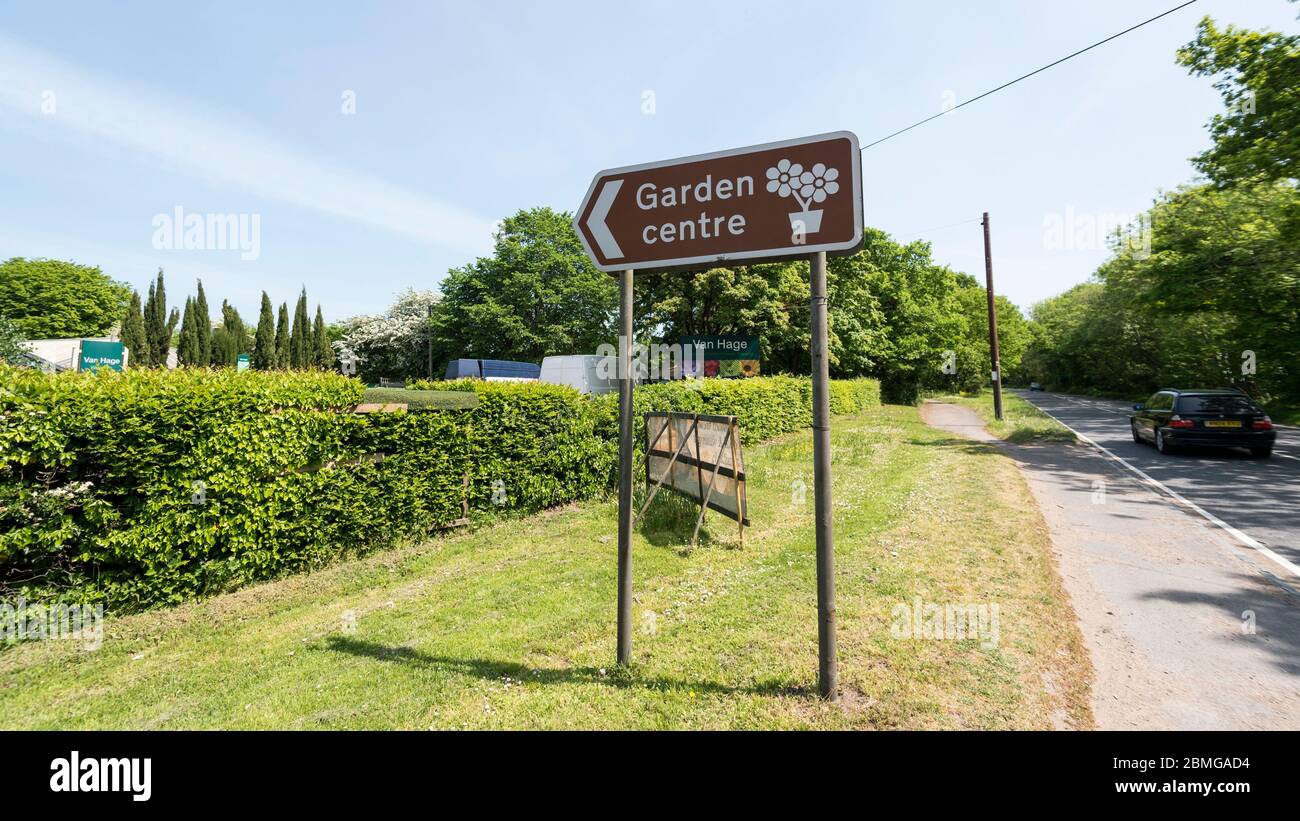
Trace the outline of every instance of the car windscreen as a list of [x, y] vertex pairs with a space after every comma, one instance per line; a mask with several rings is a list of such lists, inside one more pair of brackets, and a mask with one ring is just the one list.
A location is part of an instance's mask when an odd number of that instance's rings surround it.
[[1178, 412], [1194, 414], [1198, 413], [1211, 414], [1255, 414], [1261, 412], [1255, 404], [1247, 397], [1234, 395], [1183, 395], [1178, 398]]

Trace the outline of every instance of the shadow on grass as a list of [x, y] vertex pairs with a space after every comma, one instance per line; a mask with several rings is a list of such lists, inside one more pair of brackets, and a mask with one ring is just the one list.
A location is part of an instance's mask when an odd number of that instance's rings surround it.
[[546, 684], [598, 684], [621, 689], [640, 689], [656, 691], [691, 691], [723, 695], [744, 694], [753, 695], [815, 697], [811, 689], [786, 685], [774, 682], [749, 686], [732, 686], [710, 681], [694, 681], [665, 677], [644, 677], [636, 669], [608, 668], [605, 675], [596, 667], [538, 668], [512, 662], [439, 656], [404, 647], [391, 647], [347, 637], [334, 635], [327, 638], [328, 649], [354, 656], [403, 665], [434, 668], [493, 681], [508, 677], [519, 681]]
[[[637, 524], [636, 530], [651, 544], [657, 547], [670, 548], [683, 555], [691, 552], [690, 539], [699, 515], [700, 505], [664, 487], [655, 496], [645, 514]], [[740, 545], [724, 539], [717, 539], [710, 530], [710, 524], [720, 522], [729, 527], [735, 527], [735, 523], [715, 511], [710, 511], [705, 516], [699, 532], [698, 547], [720, 547], [726, 549], [737, 549]], [[634, 493], [633, 511], [639, 511], [649, 493], [645, 488], [638, 488]], [[725, 533], [727, 528], [720, 525], [720, 530]]]
[[993, 455], [998, 453], [996, 442], [980, 442], [975, 440], [958, 437], [950, 437], [941, 439], [926, 439], [912, 438], [907, 440], [907, 444], [920, 446], [958, 448], [964, 452], [976, 455]]

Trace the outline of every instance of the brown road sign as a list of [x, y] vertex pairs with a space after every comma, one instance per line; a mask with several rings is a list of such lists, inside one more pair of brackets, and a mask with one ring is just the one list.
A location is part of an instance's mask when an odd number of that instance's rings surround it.
[[732, 261], [752, 263], [824, 252], [835, 254], [851, 253], [861, 247], [864, 233], [859, 143], [854, 133], [844, 131], [604, 171], [596, 175], [573, 223], [596, 267], [604, 271], [637, 270], [679, 270], [724, 265]]

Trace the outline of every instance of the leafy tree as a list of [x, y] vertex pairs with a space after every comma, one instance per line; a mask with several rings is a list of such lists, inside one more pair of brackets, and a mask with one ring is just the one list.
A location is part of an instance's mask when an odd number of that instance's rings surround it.
[[130, 286], [111, 279], [98, 268], [65, 261], [14, 257], [0, 264], [0, 314], [17, 324], [27, 339], [101, 336], [109, 332], [121, 318], [130, 298]]
[[23, 343], [23, 333], [18, 324], [0, 315], [0, 362], [12, 365], [21, 365], [24, 361], [24, 356], [27, 352]]
[[292, 329], [290, 336], [290, 367], [294, 369], [306, 369], [312, 367], [311, 332], [311, 323], [308, 312], [306, 291], [304, 287], [295, 306]]
[[227, 302], [223, 300], [222, 309], [222, 323], [212, 331], [212, 364], [224, 366], [235, 366], [239, 355], [248, 352], [250, 343], [245, 325], [237, 310]]
[[333, 368], [335, 363], [335, 356], [328, 337], [321, 309], [318, 303], [314, 321], [312, 338], [313, 358], [314, 365], [319, 368], [328, 370]]
[[[984, 289], [971, 278], [933, 263], [926, 243], [899, 245], [880, 230], [867, 229], [863, 250], [853, 256], [832, 258], [828, 264], [829, 350], [832, 376], [879, 376], [888, 399], [911, 402], [925, 389], [972, 387], [988, 383], [989, 363]], [[804, 260], [783, 263], [713, 269], [695, 273], [648, 276], [637, 288], [639, 335], [654, 335], [670, 342], [690, 334], [758, 335], [765, 372], [809, 373], [811, 362], [809, 342], [809, 268]], [[998, 300], [1004, 370], [1017, 363], [1028, 341], [1029, 328], [1017, 309], [1006, 299]], [[942, 368], [947, 350], [955, 350], [964, 382], [944, 378]]]
[[291, 364], [290, 337], [287, 303], [282, 303], [279, 308], [275, 339], [275, 362], [274, 367], [279, 370], [286, 370], [290, 368]]
[[1023, 371], [1054, 387], [1141, 396], [1165, 385], [1240, 386], [1266, 400], [1300, 404], [1300, 255], [1295, 254], [1300, 227], [1300, 37], [1218, 26], [1208, 17], [1201, 22], [1196, 39], [1179, 52], [1179, 60], [1195, 74], [1214, 77], [1228, 110], [1209, 123], [1213, 146], [1194, 160], [1213, 183], [1186, 186], [1161, 196], [1143, 219], [1146, 242], [1116, 241], [1112, 257], [1099, 268], [1094, 280], [1035, 306]]
[[591, 353], [611, 336], [618, 292], [613, 278], [593, 268], [571, 225], [571, 215], [544, 208], [521, 211], [505, 220], [496, 235], [493, 255], [449, 272], [441, 286], [443, 297], [435, 311], [433, 323], [436, 359], [443, 361], [459, 357], [500, 358], [539, 362], [545, 355]]
[[[947, 350], [955, 350], [968, 329], [957, 298], [957, 274], [931, 261], [929, 244], [920, 241], [900, 246], [878, 229], [867, 229], [863, 250], [856, 255], [832, 259], [827, 276], [834, 272], [836, 281], [865, 289], [874, 301], [873, 314], [863, 314], [859, 321], [873, 322], [872, 315], [884, 321], [877, 329], [869, 325], [862, 332], [871, 345], [856, 354], [872, 364], [866, 374], [881, 379], [883, 397], [888, 401], [913, 403], [924, 389], [946, 387], [942, 368]], [[832, 291], [832, 323], [836, 310]]]
[[398, 295], [393, 305], [383, 315], [353, 317], [339, 322], [335, 331], [339, 338], [332, 344], [339, 356], [354, 355], [358, 361], [361, 374], [368, 381], [383, 376], [403, 377], [426, 373], [427, 343], [430, 325], [429, 312], [435, 310], [440, 297], [434, 292], [408, 289]]
[[156, 281], [150, 285], [148, 296], [144, 309], [144, 320], [151, 365], [157, 367], [166, 367], [173, 334], [179, 319], [179, 313], [173, 308], [169, 314], [167, 310], [163, 270], [159, 269]]
[[[809, 289], [806, 263], [801, 274], [799, 263], [778, 264], [716, 268], [698, 272], [645, 275], [636, 285], [634, 310], [638, 323], [637, 338], [652, 336], [672, 344], [689, 335], [753, 335], [759, 337], [763, 367], [771, 371], [808, 372], [811, 363], [802, 353], [807, 351]], [[615, 331], [611, 326], [607, 339], [612, 341]]]
[[194, 306], [195, 316], [194, 333], [198, 341], [195, 364], [206, 366], [212, 363], [211, 317], [202, 283], [200, 279], [197, 284], [197, 293]]
[[187, 297], [182, 316], [180, 332], [177, 349], [177, 356], [178, 364], [184, 366], [191, 366], [195, 364], [198, 356], [197, 334], [195, 332], [195, 320], [194, 301], [192, 297]]
[[[987, 290], [973, 277], [960, 273], [956, 294], [960, 313], [966, 324], [965, 331], [953, 349], [956, 353], [957, 371], [953, 386], [968, 390], [977, 389], [991, 382], [992, 361], [988, 340]], [[1031, 334], [1029, 322], [1016, 306], [1004, 296], [997, 296], [995, 302], [998, 324], [999, 353], [1004, 383], [1017, 380], [1028, 381], [1021, 373], [1021, 362], [1030, 342]]]
[[276, 367], [277, 358], [275, 346], [275, 321], [272, 304], [267, 293], [263, 291], [251, 362], [251, 366], [260, 370], [270, 370]]
[[143, 313], [139, 292], [132, 291], [130, 302], [121, 323], [120, 338], [129, 353], [128, 364], [140, 367], [148, 367], [151, 363], [150, 351], [144, 322]]
[[1178, 52], [1178, 61], [1196, 75], [1220, 78], [1213, 84], [1222, 95], [1227, 111], [1214, 117], [1209, 126], [1213, 146], [1193, 160], [1198, 167], [1219, 185], [1255, 179], [1268, 181], [1300, 178], [1300, 36], [1266, 31], [1255, 31], [1229, 26], [1222, 30], [1209, 16], [1200, 22], [1196, 39]]
[[1161, 377], [1195, 378], [1212, 385], [1243, 380], [1242, 364], [1252, 352], [1258, 371], [1258, 387], [1267, 395], [1300, 401], [1300, 366], [1295, 359], [1300, 347], [1300, 257], [1295, 251], [1300, 235], [1300, 191], [1289, 181], [1217, 189], [1211, 186], [1188, 186], [1166, 195], [1151, 209], [1152, 239], [1150, 255], [1123, 248], [1097, 272], [1100, 278], [1132, 307], [1164, 325], [1169, 347], [1162, 352]]

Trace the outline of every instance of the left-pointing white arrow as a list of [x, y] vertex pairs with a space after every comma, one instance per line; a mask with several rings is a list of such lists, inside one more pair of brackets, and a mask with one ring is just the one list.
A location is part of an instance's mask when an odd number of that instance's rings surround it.
[[587, 225], [600, 248], [603, 255], [608, 259], [617, 259], [623, 257], [623, 252], [606, 224], [605, 220], [624, 181], [620, 179], [605, 182], [587, 221]]

